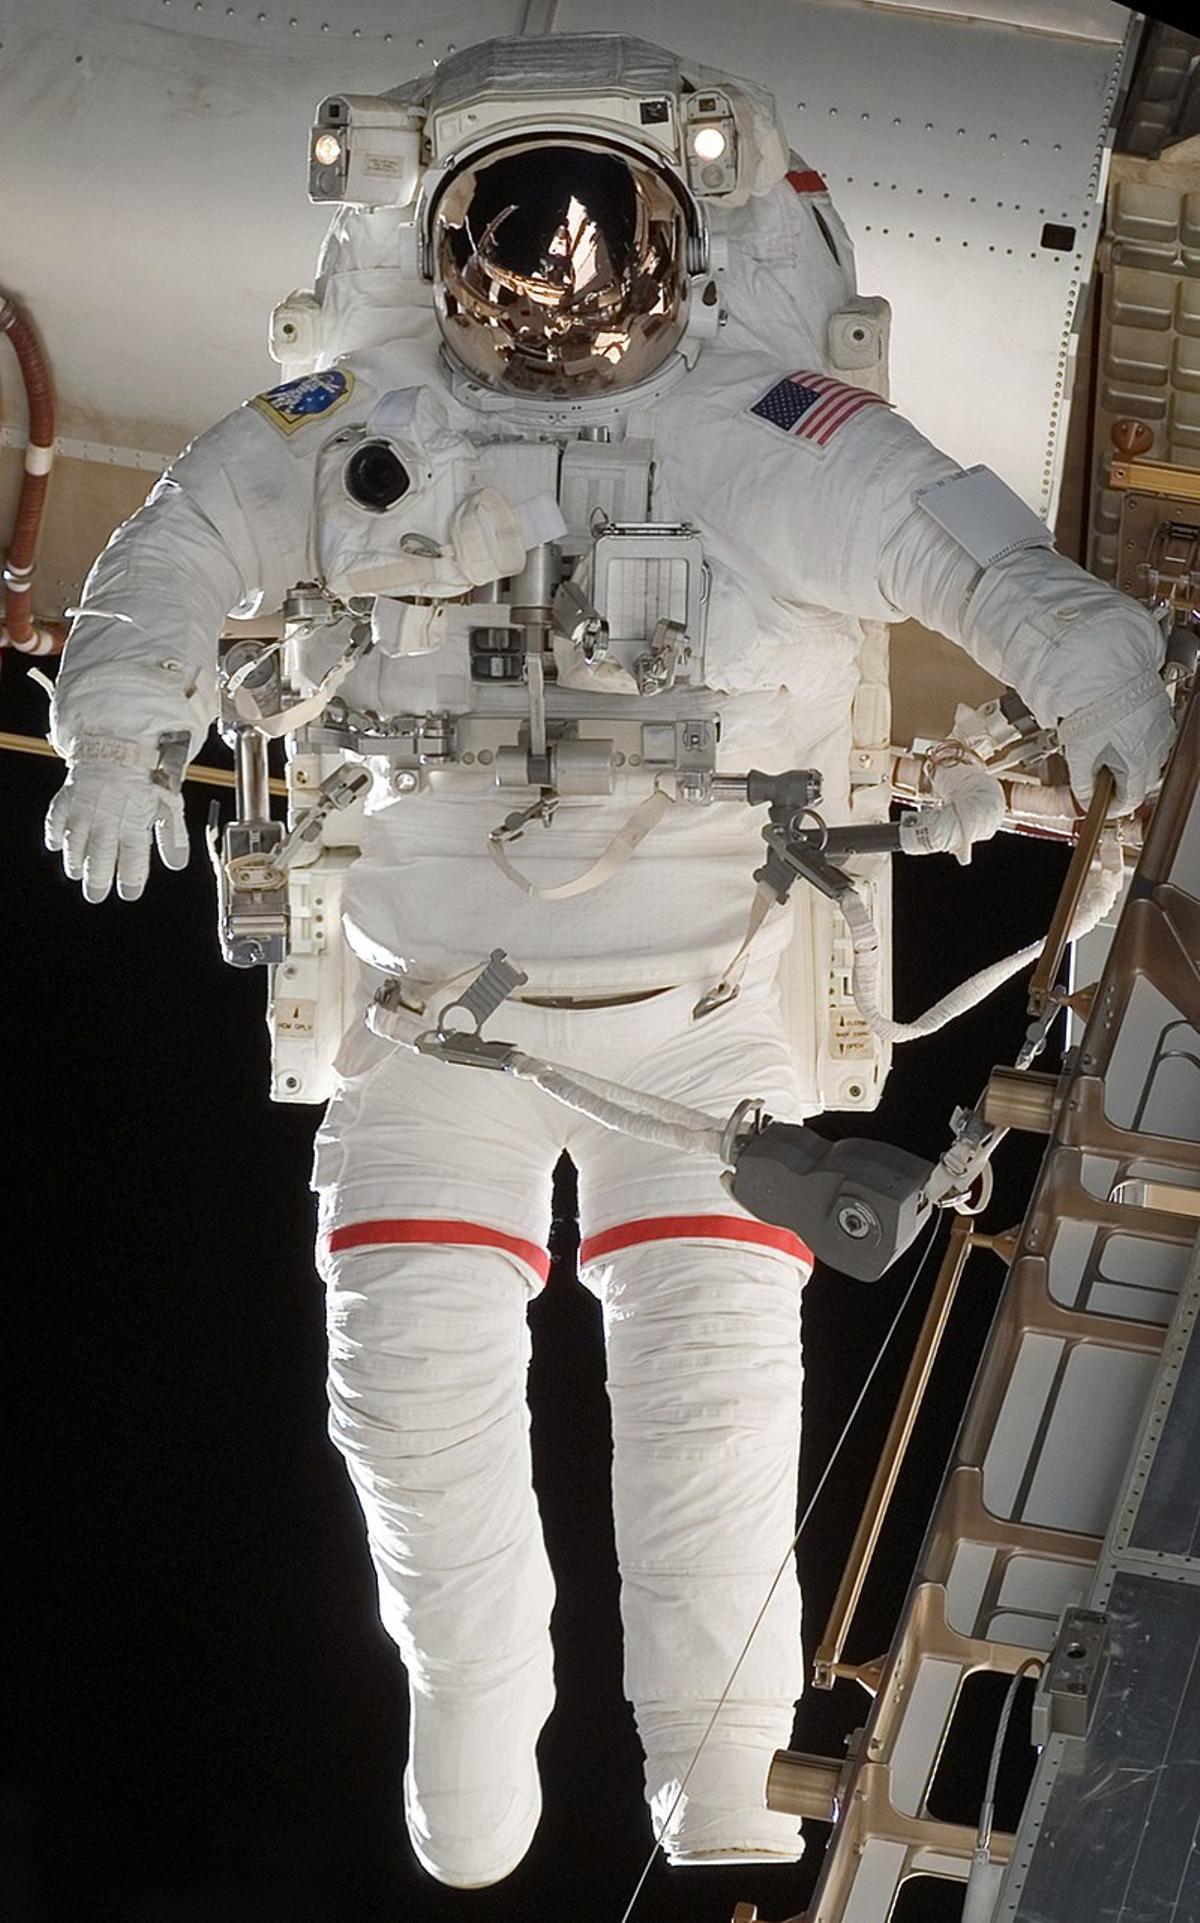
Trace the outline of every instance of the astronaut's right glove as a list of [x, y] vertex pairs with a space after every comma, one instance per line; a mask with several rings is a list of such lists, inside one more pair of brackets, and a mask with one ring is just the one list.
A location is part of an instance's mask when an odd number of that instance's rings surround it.
[[190, 851], [181, 795], [153, 779], [150, 770], [104, 761], [88, 761], [70, 766], [66, 781], [51, 803], [44, 827], [47, 848], [62, 852], [66, 875], [82, 882], [84, 899], [95, 904], [107, 898], [115, 877], [119, 898], [130, 902], [142, 894], [150, 869], [151, 833], [164, 866], [176, 871], [186, 866]]
[[1122, 814], [1136, 810], [1160, 775], [1174, 739], [1175, 727], [1171, 704], [1158, 673], [1151, 668], [1089, 704], [1064, 717], [1057, 730], [1067, 760], [1072, 789], [1082, 805], [1089, 803], [1096, 771], [1106, 765], [1116, 776], [1114, 812]]

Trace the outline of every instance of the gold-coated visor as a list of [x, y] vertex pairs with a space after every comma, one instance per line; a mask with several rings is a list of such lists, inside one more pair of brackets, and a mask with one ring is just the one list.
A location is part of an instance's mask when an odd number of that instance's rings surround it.
[[501, 149], [467, 165], [450, 181], [435, 209], [431, 234], [438, 320], [450, 354], [473, 376], [497, 391], [550, 398], [585, 397], [626, 390], [657, 371], [676, 348], [688, 324], [687, 225], [682, 201], [668, 179], [649, 163], [582, 140], [548, 137]]

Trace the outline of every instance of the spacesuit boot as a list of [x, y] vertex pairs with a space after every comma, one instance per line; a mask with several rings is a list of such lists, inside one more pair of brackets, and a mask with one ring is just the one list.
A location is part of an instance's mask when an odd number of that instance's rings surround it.
[[541, 1817], [542, 1803], [535, 1744], [555, 1702], [549, 1651], [540, 1651], [523, 1669], [499, 1682], [481, 1686], [439, 1684], [434, 1695], [415, 1678], [410, 1681], [409, 1759], [404, 1772], [404, 1807], [410, 1842], [421, 1865], [442, 1884], [461, 1889], [483, 1888], [504, 1880], [526, 1855]]
[[[725, 1704], [713, 1733], [696, 1756], [714, 1706], [688, 1703], [685, 1716], [666, 1704], [640, 1708], [637, 1723], [647, 1755], [646, 1775], [654, 1828], [670, 1864], [680, 1867], [799, 1861], [804, 1849], [796, 1817], [766, 1809], [763, 1734], [778, 1717], [774, 1705], [763, 1704], [761, 1717], [754, 1703]], [[776, 1729], [775, 1746], [786, 1747], [791, 1735]]]

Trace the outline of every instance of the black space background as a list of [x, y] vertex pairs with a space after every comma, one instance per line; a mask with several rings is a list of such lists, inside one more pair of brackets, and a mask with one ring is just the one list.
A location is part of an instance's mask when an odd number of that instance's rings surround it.
[[[607, 1496], [608, 1438], [597, 1308], [573, 1278], [569, 1182], [560, 1186], [556, 1273], [533, 1312], [536, 1477], [560, 1594], [556, 1620], [561, 1700], [541, 1745], [546, 1814], [531, 1856], [505, 1886], [457, 1894], [432, 1884], [409, 1857], [399, 1809], [405, 1698], [399, 1665], [378, 1626], [358, 1513], [324, 1429], [321, 1301], [310, 1258], [309, 1144], [316, 1112], [268, 1103], [262, 978], [227, 969], [217, 957], [209, 871], [196, 849], [208, 797], [191, 790], [192, 866], [177, 878], [157, 868], [142, 904], [88, 907], [40, 845], [40, 820], [60, 775], [54, 763], [0, 754], [5, 894], [3, 1237], [4, 1745], [0, 1761], [0, 1915], [6, 1923], [433, 1923], [619, 1922], [650, 1843], [632, 1721], [622, 1697], [615, 1575]], [[948, 860], [909, 864], [898, 879], [898, 1007], [912, 1014], [967, 971], [1044, 929], [1066, 858], [1055, 846], [1006, 837], [962, 870]], [[982, 1255], [972, 1265], [851, 1655], [870, 1658], [886, 1647], [997, 1291], [1000, 1265]], [[1011, 1057], [1024, 1023], [1019, 986], [947, 1034], [902, 1052], [879, 1116], [831, 1124], [937, 1153], [952, 1104], [973, 1098], [992, 1060]], [[812, 1488], [897, 1304], [905, 1271], [871, 1288], [819, 1274], [806, 1291], [807, 1409], [802, 1478]], [[915, 1307], [801, 1549], [810, 1645], [819, 1635], [919, 1315]], [[647, 1923], [725, 1923], [738, 1899], [776, 1920], [804, 1908], [826, 1832], [815, 1830], [800, 1868], [653, 1872], [635, 1914]], [[854, 1684], [804, 1704], [797, 1740], [835, 1755], [867, 1704]], [[1038, 1157], [1033, 1138], [1009, 1139], [990, 1225], [1019, 1218]], [[45, 700], [9, 655], [0, 689], [0, 726], [40, 732]], [[954, 1780], [963, 1820], [975, 1820], [987, 1753], [984, 1743]]]

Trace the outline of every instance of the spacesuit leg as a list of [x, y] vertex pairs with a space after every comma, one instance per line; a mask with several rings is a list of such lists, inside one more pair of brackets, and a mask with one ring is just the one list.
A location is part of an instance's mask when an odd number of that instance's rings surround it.
[[383, 1053], [345, 1076], [318, 1137], [314, 1182], [320, 1193], [319, 1264], [328, 1289], [330, 1426], [364, 1512], [384, 1626], [399, 1647], [409, 1676], [411, 1712], [404, 1799], [410, 1837], [419, 1860], [437, 1878], [458, 1888], [499, 1882], [525, 1855], [541, 1812], [534, 1744], [554, 1702], [549, 1619], [554, 1595], [530, 1473], [525, 1379], [530, 1352], [525, 1307], [549, 1273], [544, 1245], [556, 1144], [544, 1142], [524, 1091], [507, 1082], [401, 1055], [368, 1037], [364, 1049]]
[[[802, 1846], [796, 1821], [765, 1809], [765, 1781], [773, 1752], [790, 1743], [795, 1700], [802, 1686], [799, 1597], [793, 1556], [800, 1426], [800, 1293], [812, 1259], [797, 1237], [754, 1221], [724, 1195], [711, 1164], [598, 1131], [581, 1154], [582, 1274], [603, 1303], [614, 1441], [614, 1504], [625, 1635], [625, 1682], [645, 1752], [647, 1798], [670, 1860], [676, 1863], [798, 1858]], [[636, 1065], [622, 1062], [622, 1080], [723, 1114], [746, 1094], [763, 1095], [777, 1114], [796, 1113], [797, 1097], [773, 981], [748, 983], [739, 1002], [688, 1027], [693, 992], [677, 998], [683, 1025]], [[681, 1786], [752, 1630], [753, 1639], [682, 1795]]]

